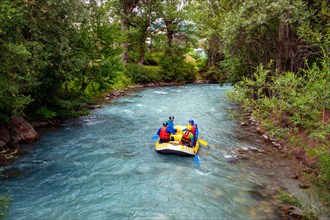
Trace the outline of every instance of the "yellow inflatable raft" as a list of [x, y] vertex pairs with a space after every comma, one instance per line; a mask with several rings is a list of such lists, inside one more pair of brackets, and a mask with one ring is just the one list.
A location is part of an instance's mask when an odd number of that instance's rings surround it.
[[165, 143], [159, 143], [159, 138], [157, 141], [155, 145], [155, 149], [158, 153], [167, 154], [175, 154], [183, 156], [194, 156], [198, 153], [199, 145], [199, 141], [197, 141], [195, 146], [193, 147], [189, 147], [180, 143], [182, 135], [182, 130], [186, 128], [186, 126], [179, 125], [175, 125], [177, 126], [173, 126], [177, 129], [177, 133], [175, 135], [171, 134], [173, 141], [172, 141]]

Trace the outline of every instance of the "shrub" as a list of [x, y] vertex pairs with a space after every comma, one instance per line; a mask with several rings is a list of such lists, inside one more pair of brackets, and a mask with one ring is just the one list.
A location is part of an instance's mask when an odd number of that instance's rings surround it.
[[192, 64], [190, 63], [186, 63], [181, 57], [177, 56], [164, 56], [161, 60], [161, 71], [162, 79], [167, 82], [174, 82], [172, 81], [179, 82], [193, 82], [195, 79], [195, 75], [197, 71], [196, 67]]
[[159, 66], [145, 66], [147, 65], [143, 66], [144, 69], [146, 74], [149, 78], [151, 82], [160, 82], [162, 78], [160, 73], [161, 69]]
[[278, 196], [278, 199], [283, 202], [288, 204], [291, 205], [298, 207], [301, 207], [301, 203], [298, 198], [289, 194], [285, 192], [281, 192]]
[[218, 83], [222, 83], [226, 81], [225, 77], [223, 73], [218, 67], [214, 66], [213, 66], [207, 70], [207, 71], [202, 74], [202, 75], [205, 79], [211, 81], [209, 82]]
[[135, 64], [128, 64], [126, 70], [126, 75], [130, 77], [134, 83], [146, 83], [157, 82], [161, 80], [160, 71], [159, 72], [159, 67], [147, 66], [143, 66]]
[[248, 75], [247, 72], [247, 66], [244, 66], [244, 63], [241, 57], [236, 57], [232, 55], [225, 55], [224, 58], [225, 59], [221, 61], [219, 67], [223, 73], [224, 77], [226, 80], [226, 82], [236, 82], [242, 79], [242, 77]]
[[36, 113], [37, 118], [46, 119], [51, 119], [55, 118], [57, 114], [55, 114], [57, 113], [53, 111], [44, 106], [42, 106], [36, 111], [35, 115]]
[[126, 87], [134, 84], [134, 82], [132, 82], [132, 79], [126, 76], [126, 74], [122, 72], [118, 72], [116, 75], [115, 80], [114, 78], [114, 83], [112, 87], [114, 89], [122, 89], [126, 88]]
[[321, 171], [322, 175], [321, 180], [325, 185], [330, 185], [330, 153], [328, 147], [325, 145], [321, 145], [309, 150], [308, 152], [310, 156], [318, 158], [319, 162], [319, 165], [322, 172]]
[[8, 213], [10, 206], [12, 198], [12, 196], [8, 194], [6, 195], [0, 195], [0, 219], [3, 219], [8, 216]]
[[199, 70], [199, 72], [206, 72], [207, 68], [207, 65], [208, 59], [206, 58], [199, 57], [201, 58], [196, 59], [196, 64]]
[[[8, 216], [8, 213], [12, 199], [12, 196], [8, 193], [10, 192], [6, 193], [8, 194], [0, 195], [0, 219], [3, 219]], [[2, 171], [0, 168], [0, 178], [2, 175]]]
[[192, 57], [192, 58], [197, 59], [201, 57], [201, 55], [197, 52], [193, 50], [190, 51], [186, 54]]
[[158, 66], [160, 62], [159, 59], [159, 57], [162, 55], [158, 53], [146, 53], [145, 55], [143, 64], [146, 65], [154, 66]]

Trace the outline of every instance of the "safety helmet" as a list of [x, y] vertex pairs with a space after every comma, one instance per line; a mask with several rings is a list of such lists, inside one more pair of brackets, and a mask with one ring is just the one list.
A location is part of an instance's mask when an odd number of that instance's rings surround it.
[[188, 131], [192, 129], [192, 125], [189, 124], [187, 127], [187, 129]]
[[193, 126], [194, 124], [194, 120], [189, 120], [189, 124], [190, 122]]
[[169, 124], [167, 122], [163, 122], [163, 126], [167, 126]]
[[174, 119], [174, 116], [170, 116], [169, 119]]

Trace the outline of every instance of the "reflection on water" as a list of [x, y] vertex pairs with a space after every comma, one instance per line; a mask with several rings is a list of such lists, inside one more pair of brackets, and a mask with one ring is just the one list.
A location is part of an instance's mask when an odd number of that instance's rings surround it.
[[[228, 110], [233, 107], [224, 94], [230, 86], [206, 85], [187, 85], [174, 87], [150, 88], [132, 92], [93, 112], [93, 115], [75, 120], [69, 120], [60, 127], [50, 132], [43, 132], [40, 140], [29, 145], [29, 153], [6, 169], [15, 173], [1, 185], [1, 192], [11, 191], [14, 197], [9, 219], [152, 219], [233, 219], [276, 218], [276, 207], [273, 207], [274, 196], [267, 188], [268, 176], [258, 176], [244, 163], [230, 163], [237, 156], [232, 152], [245, 148], [257, 148], [261, 146], [242, 141], [237, 135], [240, 130], [239, 126], [229, 118]], [[199, 126], [201, 138], [209, 142], [209, 146], [200, 148], [200, 164], [195, 166], [193, 158], [157, 154], [154, 149], [154, 143], [151, 139], [162, 124], [171, 115], [175, 116], [175, 124], [186, 124], [189, 119], [194, 119]]]

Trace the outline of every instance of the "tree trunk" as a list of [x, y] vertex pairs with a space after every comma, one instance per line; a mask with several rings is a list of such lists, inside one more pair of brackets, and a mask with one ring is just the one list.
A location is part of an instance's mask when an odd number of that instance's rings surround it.
[[141, 46], [140, 44], [139, 58], [137, 63], [139, 64], [137, 65], [142, 65], [144, 61], [145, 49], [145, 47], [143, 43]]
[[276, 66], [277, 74], [281, 74], [283, 71], [283, 62], [285, 59], [285, 47], [286, 29], [286, 24], [282, 21], [280, 21], [279, 24], [279, 29], [277, 42], [276, 55]]
[[173, 37], [173, 33], [172, 32], [168, 32], [167, 34], [168, 42], [168, 47], [171, 48], [172, 48]]
[[171, 26], [173, 25], [173, 21], [171, 20], [165, 20], [166, 31], [167, 41], [167, 46], [168, 46], [165, 53], [169, 55], [171, 55], [172, 51], [171, 48], [172, 50], [173, 37], [175, 32], [172, 28]]
[[210, 68], [210, 67], [219, 65], [219, 62], [224, 59], [224, 56], [221, 52], [220, 54], [219, 48], [221, 48], [221, 43], [218, 37], [217, 36], [213, 36], [210, 40], [208, 45], [207, 56], [208, 60], [207, 63], [207, 67]]
[[209, 49], [207, 51], [207, 59], [208, 57], [207, 64], [208, 69], [209, 68], [213, 66], [213, 53], [211, 47], [210, 46], [212, 45], [209, 45]]
[[[126, 39], [122, 44], [123, 51], [121, 55], [122, 57], [122, 63], [125, 67], [126, 66], [128, 59], [128, 45], [129, 45]], [[122, 20], [122, 24], [121, 29], [122, 33], [125, 33], [128, 29], [128, 24], [124, 18]]]
[[145, 51], [146, 47], [147, 31], [147, 30], [149, 26], [149, 22], [147, 23], [143, 26], [141, 31], [142, 35], [140, 39], [139, 53], [139, 57], [137, 63], [139, 64], [137, 65], [142, 65], [144, 61]]
[[171, 27], [172, 23], [172, 21], [165, 21], [166, 29], [167, 34], [166, 32], [167, 38], [168, 48], [172, 48], [172, 45], [174, 32]]
[[[131, 0], [129, 1], [125, 1], [122, 6], [123, 7], [122, 9], [124, 13], [124, 14], [121, 21], [122, 24], [121, 29], [122, 32], [125, 33], [129, 30], [131, 23], [130, 25], [129, 17], [131, 16], [134, 9], [137, 5], [139, 2], [139, 0]], [[124, 66], [126, 66], [128, 59], [128, 46], [129, 44], [127, 40], [125, 40], [125, 41], [122, 45], [123, 49], [122, 58], [122, 62]]]

